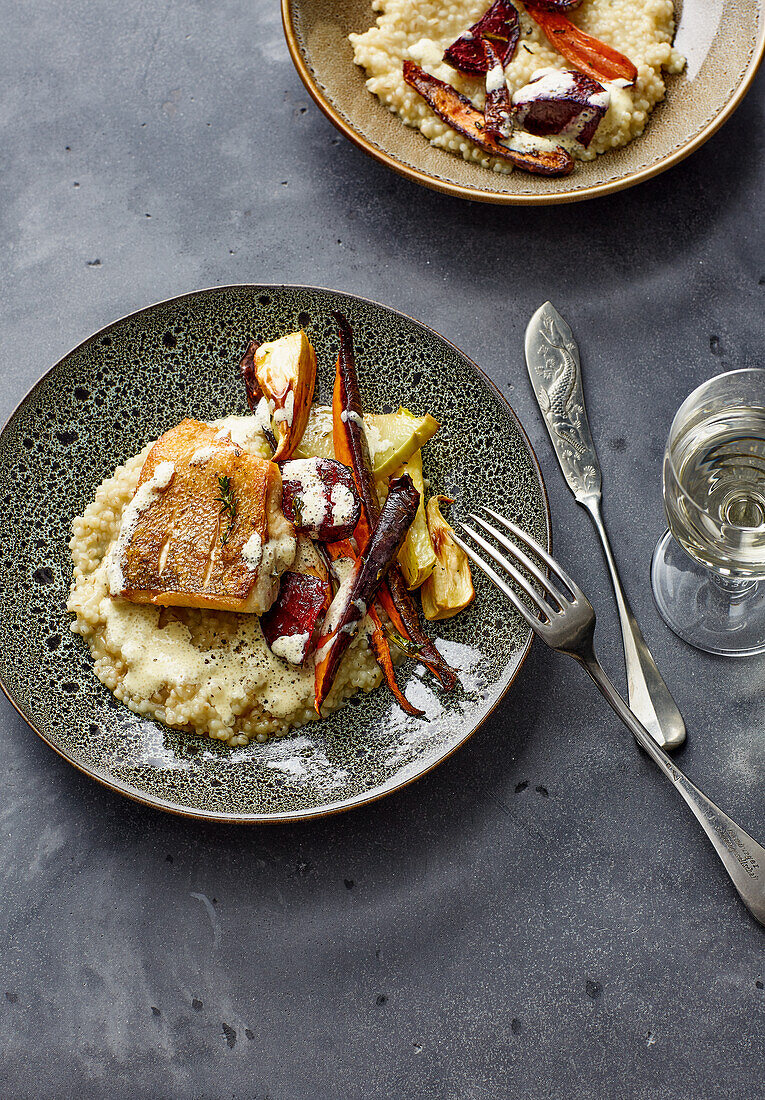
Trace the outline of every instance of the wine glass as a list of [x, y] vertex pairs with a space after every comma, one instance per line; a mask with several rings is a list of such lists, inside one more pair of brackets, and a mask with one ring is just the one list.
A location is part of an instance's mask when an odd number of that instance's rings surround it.
[[669, 529], [660, 539], [653, 556], [651, 575], [654, 598], [661, 616], [678, 636], [701, 650], [729, 656], [746, 656], [765, 651], [765, 369], [751, 368], [721, 374], [700, 385], [682, 404], [671, 425], [663, 466], [663, 495]]

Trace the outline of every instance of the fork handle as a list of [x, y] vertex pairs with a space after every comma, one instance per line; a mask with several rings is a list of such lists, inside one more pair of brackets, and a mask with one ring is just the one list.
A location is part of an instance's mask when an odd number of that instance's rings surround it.
[[672, 782], [691, 810], [714, 847], [744, 904], [761, 924], [765, 924], [765, 850], [734, 821], [724, 813], [698, 788], [693, 784], [656, 743], [647, 730], [626, 704], [591, 650], [576, 655], [603, 695], [645, 751]]
[[623, 588], [603, 520], [599, 495], [590, 495], [578, 500], [587, 510], [600, 537], [616, 600], [622, 635], [628, 686], [629, 705], [656, 742], [663, 747], [675, 748], [684, 742], [686, 733], [684, 720], [660, 672], [643, 636]]

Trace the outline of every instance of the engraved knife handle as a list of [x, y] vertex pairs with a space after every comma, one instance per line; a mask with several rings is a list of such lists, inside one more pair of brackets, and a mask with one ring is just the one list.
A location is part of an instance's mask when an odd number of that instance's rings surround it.
[[616, 600], [622, 635], [628, 686], [629, 706], [661, 747], [674, 748], [682, 744], [686, 735], [685, 723], [646, 643], [622, 586], [617, 567], [603, 521], [599, 497], [589, 497], [579, 502], [588, 510], [600, 537]]

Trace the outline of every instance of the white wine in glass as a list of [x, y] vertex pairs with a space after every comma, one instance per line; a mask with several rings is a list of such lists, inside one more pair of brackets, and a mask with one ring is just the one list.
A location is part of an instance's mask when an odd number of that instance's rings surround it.
[[708, 651], [729, 655], [748, 655], [765, 650], [765, 370], [751, 369], [720, 375], [703, 384], [685, 400], [672, 423], [664, 459], [664, 499], [669, 529], [657, 545], [652, 568], [653, 589], [659, 611], [670, 627], [688, 642]]

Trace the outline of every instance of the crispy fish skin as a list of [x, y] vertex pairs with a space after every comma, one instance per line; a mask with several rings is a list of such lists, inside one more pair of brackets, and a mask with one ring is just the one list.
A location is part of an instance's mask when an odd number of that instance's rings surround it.
[[570, 174], [576, 163], [567, 151], [559, 146], [549, 151], [516, 151], [498, 142], [486, 132], [484, 116], [470, 101], [450, 85], [432, 76], [409, 59], [403, 61], [403, 73], [405, 81], [424, 98], [434, 112], [451, 127], [491, 155], [510, 161], [517, 167], [533, 174], [549, 176], [561, 176]]
[[[281, 513], [281, 475], [276, 464], [243, 451], [227, 437], [203, 422], [188, 418], [162, 436], [151, 449], [142, 469], [138, 487], [150, 479], [161, 462], [172, 462], [175, 471], [167, 488], [142, 512], [122, 555], [121, 568], [124, 587], [119, 594], [132, 602], [261, 613], [271, 605], [278, 589], [278, 577], [271, 577], [272, 566], [284, 568], [279, 554], [252, 569], [241, 552], [253, 534], [264, 548], [275, 539], [287, 540], [283, 547], [289, 557], [288, 539], [295, 537], [292, 527]], [[227, 478], [235, 505], [234, 517], [222, 510], [220, 478]]]

